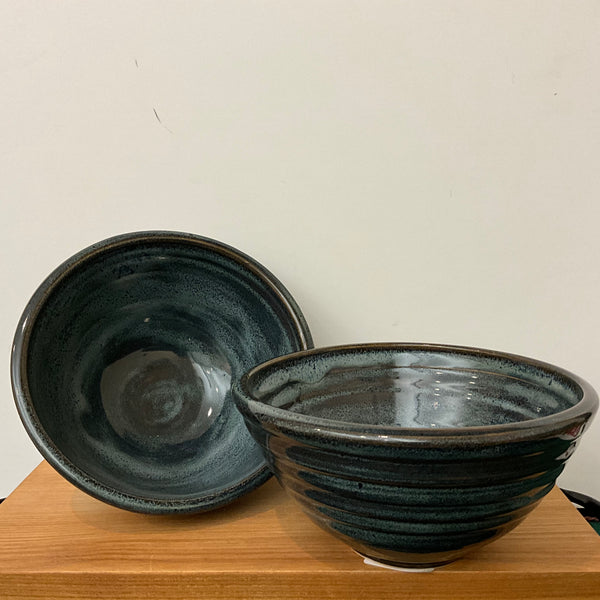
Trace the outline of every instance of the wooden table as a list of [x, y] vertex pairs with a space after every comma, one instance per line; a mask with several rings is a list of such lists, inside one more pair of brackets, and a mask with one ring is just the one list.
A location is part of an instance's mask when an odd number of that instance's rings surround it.
[[521, 599], [600, 598], [600, 538], [556, 488], [517, 530], [468, 557], [429, 573], [406, 573], [365, 565], [358, 555], [308, 520], [273, 480], [228, 507], [200, 515], [159, 517], [128, 513], [90, 498], [64, 480], [43, 462], [0, 507], [0, 599], [157, 599], [166, 600], [199, 599], [276, 598], [321, 600], [334, 598], [443, 600], [516, 598]]

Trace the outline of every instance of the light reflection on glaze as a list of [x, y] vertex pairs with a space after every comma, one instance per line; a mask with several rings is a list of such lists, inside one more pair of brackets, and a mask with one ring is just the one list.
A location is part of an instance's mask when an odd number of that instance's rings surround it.
[[117, 434], [125, 440], [151, 451], [159, 449], [164, 446], [177, 444], [198, 438], [209, 429], [220, 413], [224, 403], [226, 392], [230, 386], [231, 376], [226, 372], [210, 364], [200, 353], [190, 353], [180, 356], [172, 351], [156, 350], [137, 350], [112, 363], [103, 370], [101, 381], [101, 398], [107, 419]]
[[364, 373], [358, 378], [351, 380], [341, 371], [333, 370], [316, 382], [304, 382], [298, 385], [294, 398], [287, 397], [285, 408], [295, 413], [351, 423], [437, 428], [482, 426], [522, 421], [557, 412], [569, 407], [561, 395], [548, 390], [544, 393], [543, 406], [538, 405], [539, 388], [531, 383], [521, 379], [491, 373], [460, 369], [436, 370], [419, 367], [391, 367], [380, 372]]

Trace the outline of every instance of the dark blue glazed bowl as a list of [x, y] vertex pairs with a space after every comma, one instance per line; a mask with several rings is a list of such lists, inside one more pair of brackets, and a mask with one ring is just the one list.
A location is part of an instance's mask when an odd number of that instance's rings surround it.
[[598, 397], [586, 382], [559, 368], [520, 356], [469, 348], [419, 344], [381, 344], [315, 349], [272, 360], [251, 370], [234, 384], [234, 399], [279, 481], [316, 523], [345, 541], [358, 552], [375, 560], [400, 566], [420, 568], [441, 565], [503, 535], [520, 523], [552, 487], [597, 407]]
[[312, 346], [310, 333], [299, 308], [281, 283], [255, 260], [217, 241], [187, 234], [167, 232], [141, 232], [112, 238], [87, 248], [61, 265], [44, 281], [27, 306], [16, 331], [12, 355], [12, 381], [15, 400], [25, 428], [44, 457], [68, 480], [101, 500], [129, 510], [152, 513], [198, 512], [223, 505], [259, 485], [270, 476], [260, 450], [249, 434], [231, 398], [231, 382], [253, 366], [268, 359]]

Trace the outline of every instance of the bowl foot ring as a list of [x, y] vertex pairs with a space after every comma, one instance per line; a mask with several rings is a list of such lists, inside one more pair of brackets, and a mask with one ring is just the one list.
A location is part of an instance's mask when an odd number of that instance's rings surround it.
[[426, 573], [433, 572], [436, 568], [435, 566], [413, 567], [405, 565], [403, 566], [379, 561], [355, 551], [363, 560], [366, 565], [403, 572], [412, 573]]

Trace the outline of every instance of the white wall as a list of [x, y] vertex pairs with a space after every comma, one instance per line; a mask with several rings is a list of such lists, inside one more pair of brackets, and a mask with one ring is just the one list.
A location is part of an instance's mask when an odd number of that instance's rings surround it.
[[[2, 353], [0, 420], [0, 496], [9, 493], [40, 460], [24, 432], [12, 403], [8, 370], [13, 330], [27, 299], [50, 270], [83, 246], [120, 232], [157, 228], [189, 231], [220, 239], [254, 256], [283, 280], [305, 311], [317, 344], [388, 340], [442, 342], [486, 347], [533, 356], [569, 368], [599, 388], [600, 201], [600, 4], [595, 0], [351, 1], [347, 0], [158, 2], [8, 0], [0, 3], [0, 346]], [[600, 417], [570, 464], [560, 483], [600, 497]]]

